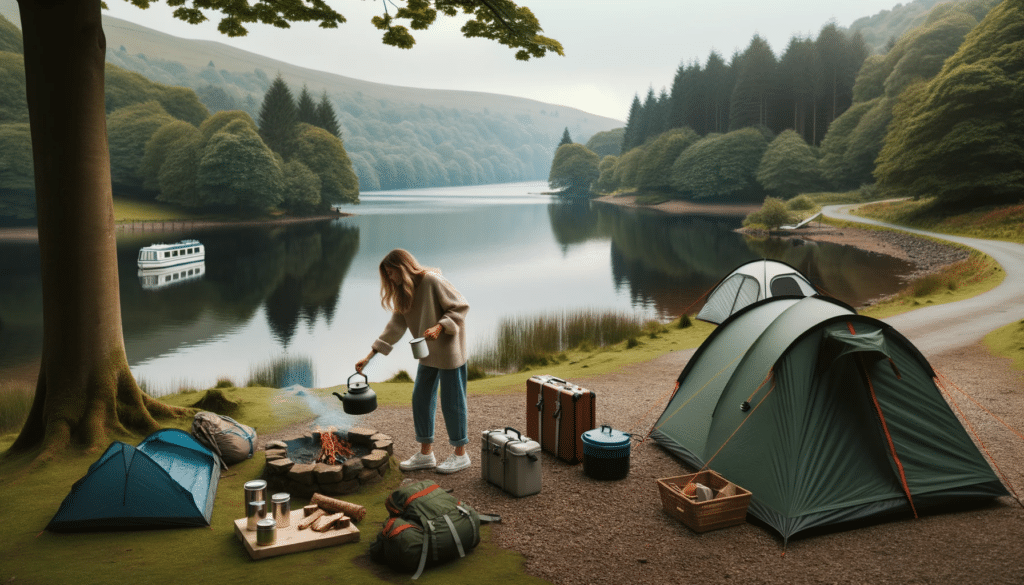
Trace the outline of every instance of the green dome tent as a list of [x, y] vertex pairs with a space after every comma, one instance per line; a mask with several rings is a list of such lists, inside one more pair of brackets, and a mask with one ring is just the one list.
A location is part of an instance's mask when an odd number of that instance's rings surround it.
[[216, 456], [187, 433], [178, 429], [162, 429], [150, 435], [136, 447], [118, 441], [111, 444], [101, 457], [91, 465], [86, 475], [75, 483], [46, 529], [57, 532], [73, 532], [190, 526], [209, 526], [220, 472], [220, 463]]
[[680, 385], [650, 435], [664, 447], [696, 469], [706, 466], [753, 493], [748, 512], [774, 528], [786, 539], [800, 531], [849, 521], [911, 513], [927, 508], [939, 508], [973, 499], [1008, 495], [1005, 489], [941, 395], [928, 362], [907, 339], [882, 321], [861, 315], [838, 301], [821, 297], [774, 297], [751, 305], [728, 318], [700, 346], [679, 377]]

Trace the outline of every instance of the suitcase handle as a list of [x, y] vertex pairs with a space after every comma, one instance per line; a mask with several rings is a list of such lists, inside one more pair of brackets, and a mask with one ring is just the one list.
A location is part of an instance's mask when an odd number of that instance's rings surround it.
[[511, 431], [515, 432], [519, 439], [520, 440], [522, 440], [522, 433], [519, 431], [511, 427], [505, 427], [504, 431], [506, 434], [510, 431]]
[[566, 380], [552, 376], [548, 380], [548, 382], [558, 382], [564, 385], [567, 385], [568, 383]]

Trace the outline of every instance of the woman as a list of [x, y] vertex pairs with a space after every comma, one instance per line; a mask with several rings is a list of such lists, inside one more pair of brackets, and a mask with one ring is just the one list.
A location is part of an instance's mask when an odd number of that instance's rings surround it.
[[[421, 452], [400, 463], [402, 471], [434, 468], [441, 473], [452, 473], [469, 467], [471, 461], [465, 451], [468, 443], [467, 400], [467, 361], [465, 319], [469, 306], [461, 294], [434, 268], [424, 268], [408, 251], [397, 249], [387, 254], [380, 264], [382, 306], [393, 314], [384, 331], [372, 345], [371, 352], [354, 366], [359, 373], [376, 353], [388, 355], [407, 330], [426, 339], [429, 355], [421, 360], [416, 374], [412, 398], [413, 415], [416, 439], [421, 445]], [[450, 443], [455, 448], [454, 453], [439, 466], [432, 451], [438, 385], [440, 389], [442, 412]]]

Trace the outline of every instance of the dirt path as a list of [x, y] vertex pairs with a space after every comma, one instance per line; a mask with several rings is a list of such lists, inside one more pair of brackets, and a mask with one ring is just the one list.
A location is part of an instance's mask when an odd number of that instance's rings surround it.
[[827, 217], [884, 227], [961, 244], [978, 250], [992, 257], [1000, 264], [1006, 275], [1004, 281], [991, 291], [962, 301], [923, 308], [885, 319], [913, 342], [927, 357], [976, 343], [993, 330], [1024, 319], [1024, 246], [1016, 243], [948, 235], [905, 227], [860, 217], [848, 212], [855, 206], [826, 206], [822, 211]]

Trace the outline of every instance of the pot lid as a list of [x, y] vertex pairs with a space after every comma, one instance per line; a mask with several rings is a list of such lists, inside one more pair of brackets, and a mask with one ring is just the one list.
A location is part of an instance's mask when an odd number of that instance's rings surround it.
[[583, 433], [581, 437], [583, 442], [592, 446], [604, 448], [620, 448], [628, 446], [630, 442], [630, 435], [621, 431], [615, 430], [608, 425], [603, 425], [599, 428], [590, 430]]

